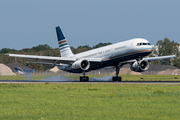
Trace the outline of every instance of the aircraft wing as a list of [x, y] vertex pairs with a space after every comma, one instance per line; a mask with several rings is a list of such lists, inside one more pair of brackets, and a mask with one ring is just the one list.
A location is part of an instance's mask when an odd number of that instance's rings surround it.
[[45, 64], [54, 65], [62, 63], [67, 64], [71, 64], [75, 62], [77, 60], [74, 58], [58, 57], [43, 56], [28, 55], [14, 54], [5, 54], [8, 55], [11, 57], [15, 57], [26, 58], [29, 60], [35, 61], [33, 62], [26, 62], [28, 63], [32, 63]]
[[[171, 58], [175, 58], [177, 56], [173, 55], [168, 55], [170, 56], [165, 56], [155, 57], [143, 58], [142, 60], [150, 61], [155, 60], [164, 59]], [[133, 59], [135, 60], [131, 60], [123, 62], [124, 63], [125, 63], [128, 62], [126, 63], [131, 62], [135, 62], [137, 60]]]
[[173, 55], [169, 55], [171, 56], [164, 56], [156, 57], [144, 58], [142, 59], [145, 60], [150, 61], [155, 60], [164, 59], [171, 58], [175, 58], [177, 56]]

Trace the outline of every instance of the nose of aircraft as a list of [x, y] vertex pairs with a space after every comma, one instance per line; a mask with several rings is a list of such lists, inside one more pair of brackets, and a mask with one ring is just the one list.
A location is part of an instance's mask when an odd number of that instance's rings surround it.
[[150, 47], [151, 51], [153, 51], [153, 46], [151, 44]]

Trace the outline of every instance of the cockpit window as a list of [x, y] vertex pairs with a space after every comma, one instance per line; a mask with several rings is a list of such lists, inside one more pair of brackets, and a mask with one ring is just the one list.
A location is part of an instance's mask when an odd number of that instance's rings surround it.
[[146, 45], [150, 45], [150, 43], [137, 43], [137, 46]]

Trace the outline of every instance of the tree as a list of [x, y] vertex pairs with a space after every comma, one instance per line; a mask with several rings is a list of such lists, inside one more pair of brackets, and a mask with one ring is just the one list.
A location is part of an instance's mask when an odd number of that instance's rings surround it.
[[105, 46], [113, 44], [109, 42], [107, 43], [100, 43], [95, 46], [93, 46], [93, 49]]
[[172, 60], [173, 66], [175, 66], [179, 68], [180, 68], [180, 58], [174, 58], [176, 59]]
[[166, 59], [154, 61], [151, 63], [158, 64], [156, 63], [164, 65], [169, 65], [173, 64], [175, 66], [180, 68], [180, 66], [178, 62], [180, 62], [179, 56], [180, 54], [179, 48], [180, 44], [176, 42], [173, 41], [175, 40], [171, 41], [167, 38], [164, 38], [164, 40], [159, 40], [156, 44], [158, 47], [158, 51], [155, 51], [155, 53], [159, 56], [175, 55], [178, 57], [176, 58], [174, 58], [171, 62], [171, 59]]
[[82, 52], [84, 52], [92, 49], [89, 45], [85, 45], [83, 46], [79, 46], [75, 51], [77, 52], [75, 54]]
[[27, 63], [25, 61], [25, 65], [31, 68], [31, 69], [40, 70], [45, 70], [42, 64]]
[[0, 50], [0, 53], [4, 54], [12, 52], [10, 53], [15, 52], [18, 50], [13, 49], [3, 48]]
[[39, 45], [30, 49], [34, 52], [35, 52], [47, 50], [52, 48], [48, 45], [46, 44], [42, 45]]

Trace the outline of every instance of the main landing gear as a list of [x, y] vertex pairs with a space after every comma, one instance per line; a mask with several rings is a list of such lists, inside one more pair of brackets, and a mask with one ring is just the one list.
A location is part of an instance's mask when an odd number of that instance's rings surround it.
[[114, 67], [116, 67], [116, 76], [112, 77], [112, 81], [116, 81], [119, 82], [123, 79], [120, 77], [118, 77], [119, 72], [121, 67], [122, 67], [122, 65], [118, 65]]
[[[116, 76], [112, 77], [112, 81], [116, 81], [119, 82], [123, 80], [121, 79], [123, 78], [119, 77], [118, 76], [120, 69], [124, 64], [120, 64], [115, 66], [116, 68], [115, 67], [116, 71], [115, 69], [116, 72]], [[80, 82], [88, 82], [89, 81], [89, 77], [87, 76], [85, 76], [85, 71], [83, 71], [83, 76], [80, 76]]]
[[80, 82], [88, 82], [89, 81], [89, 77], [87, 76], [85, 76], [85, 70], [83, 73], [83, 76], [80, 76]]

